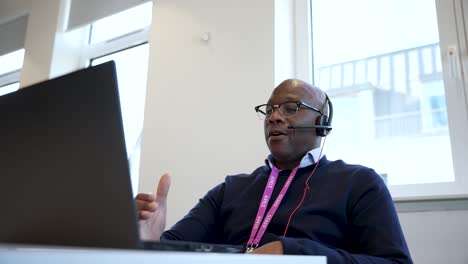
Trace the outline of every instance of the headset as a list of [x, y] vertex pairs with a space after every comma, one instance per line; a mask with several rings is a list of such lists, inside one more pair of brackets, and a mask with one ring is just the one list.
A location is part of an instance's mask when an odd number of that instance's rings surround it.
[[332, 125], [331, 127], [333, 116], [333, 106], [331, 101], [326, 93], [325, 92], [326, 99], [328, 106], [328, 115], [322, 115], [317, 118], [316, 126], [318, 127], [316, 130], [318, 136], [325, 137], [332, 129]]
[[330, 131], [332, 130], [332, 125], [331, 127], [333, 116], [333, 106], [331, 101], [326, 93], [325, 94], [326, 98], [326, 102], [328, 105], [328, 115], [323, 114], [318, 117], [316, 121], [316, 124], [311, 126], [289, 126], [288, 129], [316, 129], [316, 134], [321, 137], [323, 137], [327, 136]]

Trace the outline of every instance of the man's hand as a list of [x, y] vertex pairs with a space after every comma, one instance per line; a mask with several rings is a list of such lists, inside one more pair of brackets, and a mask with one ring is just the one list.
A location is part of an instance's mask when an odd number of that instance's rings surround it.
[[167, 197], [170, 185], [170, 176], [166, 173], [161, 176], [157, 189], [156, 194], [150, 194], [140, 193], [136, 196], [135, 200], [140, 221], [140, 231], [142, 239], [149, 240], [159, 240], [161, 235], [165, 228], [166, 221], [167, 201]]
[[281, 241], [275, 241], [266, 244], [256, 249], [252, 252], [249, 254], [284, 254], [283, 250], [283, 246]]

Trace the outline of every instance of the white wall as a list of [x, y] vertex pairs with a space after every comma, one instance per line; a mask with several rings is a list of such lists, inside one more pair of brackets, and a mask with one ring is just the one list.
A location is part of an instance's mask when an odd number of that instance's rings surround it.
[[[262, 164], [268, 152], [263, 135], [263, 122], [259, 120], [253, 109], [255, 105], [266, 102], [275, 84], [274, 51], [274, 2], [270, 0], [248, 0], [230, 1], [208, 0], [191, 1], [181, 0], [160, 0], [154, 2], [150, 44], [150, 58], [144, 127], [142, 143], [140, 191], [154, 191], [159, 176], [166, 171], [172, 173], [173, 179], [169, 197], [168, 226], [183, 216], [208, 190], [224, 180], [225, 175], [251, 171]], [[204, 42], [201, 37], [205, 32], [209, 32], [210, 40]]]
[[437, 211], [415, 212], [400, 212], [399, 217], [414, 263], [435, 264], [445, 263], [456, 264], [464, 264], [468, 263], [468, 225], [468, 210], [452, 210], [450, 211]]

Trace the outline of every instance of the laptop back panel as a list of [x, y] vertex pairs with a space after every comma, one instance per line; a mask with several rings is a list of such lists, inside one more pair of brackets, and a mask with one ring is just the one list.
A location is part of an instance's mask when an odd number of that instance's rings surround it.
[[108, 62], [27, 87], [16, 92], [0, 97], [0, 243], [94, 247], [172, 251], [210, 252], [225, 253], [242, 253], [244, 248], [240, 246], [178, 241], [147, 241], [143, 242], [139, 240], [138, 224], [131, 186], [124, 136], [114, 62]]
[[138, 233], [128, 165], [114, 63], [109, 62], [36, 84], [0, 98], [0, 213], [0, 242], [94, 247], [135, 248], [139, 246]]

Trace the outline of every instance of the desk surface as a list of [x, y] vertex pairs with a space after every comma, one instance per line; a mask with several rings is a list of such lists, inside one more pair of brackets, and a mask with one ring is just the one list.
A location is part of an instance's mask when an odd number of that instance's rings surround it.
[[95, 249], [81, 248], [68, 248], [46, 247], [26, 246], [10, 245], [0, 244], [0, 263], [4, 264], [15, 263], [50, 264], [67, 263], [71, 264], [78, 263], [110, 263], [114, 264], [133, 263], [141, 264], [152, 263], [167, 263], [174, 264], [185, 263], [216, 264], [220, 263], [227, 264], [251, 263], [260, 264], [290, 263], [299, 264], [326, 264], [326, 257], [322, 256], [260, 255], [232, 254], [208, 253], [170, 252], [140, 250]]

